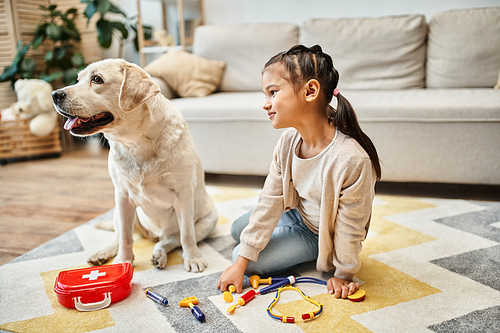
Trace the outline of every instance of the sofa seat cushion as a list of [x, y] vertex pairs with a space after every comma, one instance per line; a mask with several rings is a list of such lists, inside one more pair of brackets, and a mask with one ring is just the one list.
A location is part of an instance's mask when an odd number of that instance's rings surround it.
[[[401, 90], [342, 90], [341, 93], [351, 102], [361, 122], [389, 122], [398, 121], [421, 122], [449, 122], [500, 121], [500, 91], [492, 89], [460, 89], [423, 89]], [[219, 92], [200, 99], [196, 98], [183, 98], [171, 100], [188, 121], [193, 120], [211, 122], [229, 122], [237, 120], [246, 121], [270, 122], [263, 107], [265, 99], [262, 92]], [[331, 103], [336, 108], [336, 99]]]
[[427, 74], [427, 86], [435, 88], [493, 87], [497, 81], [498, 73], [500, 69], [500, 7], [458, 10], [440, 13], [434, 16], [429, 23]]
[[301, 42], [308, 46], [319, 44], [327, 54], [331, 56], [340, 75], [339, 89], [391, 89], [424, 88], [427, 24], [424, 15], [407, 15], [400, 16], [369, 18], [314, 19], [304, 22], [301, 37]]
[[267, 118], [267, 113], [263, 108], [265, 99], [262, 92], [217, 92], [201, 99], [189, 98], [174, 99], [172, 102], [183, 114], [186, 120], [220, 121], [231, 121], [236, 119], [241, 120], [264, 121], [270, 122]]
[[289, 23], [260, 23], [258, 24], [247, 24], [222, 26], [208, 25], [199, 26], [194, 32], [193, 53], [206, 58], [225, 62], [226, 66], [219, 89], [221, 91], [261, 91], [261, 73], [266, 62], [273, 56], [279, 52], [287, 50], [292, 46], [298, 43], [299, 29], [297, 25]]
[[[423, 89], [388, 91], [370, 91], [348, 90], [340, 91], [350, 101], [361, 121], [370, 122], [405, 121], [416, 122], [451, 122], [462, 121], [466, 122], [483, 121], [500, 121], [500, 91], [492, 89]], [[333, 107], [337, 106], [334, 100]]]

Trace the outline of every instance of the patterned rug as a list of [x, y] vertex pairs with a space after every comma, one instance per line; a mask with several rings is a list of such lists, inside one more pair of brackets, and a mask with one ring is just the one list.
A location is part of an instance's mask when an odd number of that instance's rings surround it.
[[[97, 229], [92, 226], [98, 221], [113, 218], [111, 211], [55, 239], [0, 267], [0, 331], [17, 332], [274, 332], [500, 332], [500, 202], [487, 202], [439, 199], [424, 199], [390, 196], [376, 196], [370, 232], [361, 252], [362, 268], [356, 278], [366, 292], [366, 300], [359, 302], [337, 299], [327, 293], [325, 285], [297, 284], [303, 292], [324, 305], [323, 313], [314, 320], [292, 324], [280, 322], [269, 317], [265, 310], [274, 297], [274, 293], [259, 296], [232, 314], [225, 312], [231, 304], [224, 301], [216, 283], [222, 271], [231, 264], [231, 252], [235, 244], [230, 235], [231, 222], [254, 206], [258, 197], [259, 189], [208, 186], [208, 190], [215, 202], [220, 215], [217, 228], [209, 239], [200, 244], [200, 249], [209, 266], [203, 273], [188, 273], [183, 270], [181, 250], [169, 254], [168, 265], [164, 270], [154, 269], [150, 263], [153, 243], [135, 236], [134, 251], [136, 259], [132, 291], [128, 297], [101, 310], [84, 313], [59, 305], [53, 288], [58, 271], [87, 266], [86, 261], [89, 255], [111, 242], [112, 232]], [[284, 292], [273, 310], [284, 315], [296, 316], [317, 309], [294, 292]], [[187, 296], [196, 296], [206, 317], [205, 323], [197, 321], [187, 308], [178, 307], [178, 302]], [[328, 275], [316, 272], [312, 264], [303, 264], [291, 274], [327, 279]], [[143, 294], [148, 287], [169, 299], [168, 306], [159, 305]], [[252, 289], [246, 279], [244, 292]], [[239, 296], [234, 294], [233, 305]]]

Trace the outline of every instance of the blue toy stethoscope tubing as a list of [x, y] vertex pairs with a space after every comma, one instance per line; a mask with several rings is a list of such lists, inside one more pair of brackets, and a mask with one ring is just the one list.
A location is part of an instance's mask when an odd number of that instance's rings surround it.
[[[277, 280], [277, 282], [263, 288], [258, 292], [261, 294], [265, 294], [270, 292], [276, 289], [284, 286], [288, 284], [290, 284], [290, 279], [287, 277], [275, 277], [277, 278], [272, 278], [272, 280]], [[300, 277], [295, 279], [295, 283], [313, 283], [325, 285], [327, 284], [327, 282], [323, 280], [317, 278], [309, 277]]]

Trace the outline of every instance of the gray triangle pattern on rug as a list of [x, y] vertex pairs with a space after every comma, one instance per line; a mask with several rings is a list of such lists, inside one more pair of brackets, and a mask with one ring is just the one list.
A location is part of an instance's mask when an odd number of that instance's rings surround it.
[[[157, 305], [158, 309], [165, 317], [172, 327], [178, 332], [241, 332], [230, 320], [219, 311], [208, 298], [211, 296], [220, 296], [220, 290], [215, 287], [220, 276], [219, 272], [201, 277], [189, 279], [151, 287], [152, 290], [160, 295], [168, 295], [169, 304], [167, 306]], [[198, 306], [205, 315], [206, 319], [204, 322], [199, 322], [192, 314], [189, 307], [181, 308], [178, 303], [186, 297], [197, 297], [198, 301]], [[248, 283], [244, 287], [246, 288], [250, 287]]]
[[[431, 261], [431, 262], [439, 266], [500, 291], [500, 246], [495, 246]], [[486, 207], [486, 210], [436, 220], [436, 222], [442, 223], [454, 228], [460, 229], [494, 241], [500, 242], [500, 229], [491, 225], [497, 222], [500, 215], [500, 204], [492, 202], [474, 202], [477, 204]], [[492, 307], [482, 310], [475, 311], [467, 315], [436, 325], [428, 328], [436, 332], [467, 332], [496, 333], [500, 332], [500, 307]]]

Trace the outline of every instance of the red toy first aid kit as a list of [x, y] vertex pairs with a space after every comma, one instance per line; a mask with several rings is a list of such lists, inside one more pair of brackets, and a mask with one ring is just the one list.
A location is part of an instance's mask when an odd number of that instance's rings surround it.
[[133, 268], [130, 263], [122, 263], [103, 266], [99, 266], [80, 269], [60, 271], [55, 282], [54, 291], [56, 292], [59, 303], [69, 308], [75, 308], [81, 311], [91, 311], [105, 308], [111, 304], [124, 298], [130, 293], [132, 286]]

